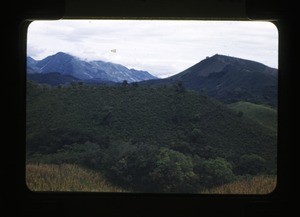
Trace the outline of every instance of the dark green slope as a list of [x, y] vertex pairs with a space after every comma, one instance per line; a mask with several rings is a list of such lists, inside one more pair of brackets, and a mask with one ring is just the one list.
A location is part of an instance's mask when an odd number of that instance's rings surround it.
[[243, 101], [231, 104], [228, 105], [229, 108], [234, 110], [237, 112], [241, 112], [246, 116], [257, 122], [262, 125], [274, 131], [275, 133], [277, 130], [277, 110], [273, 109], [273, 108], [262, 105], [255, 104], [247, 102], [241, 102]]
[[27, 76], [27, 80], [28, 80], [43, 84], [47, 84], [53, 86], [68, 84], [72, 82], [78, 82], [81, 80], [77, 78], [70, 75], [64, 75], [59, 73], [53, 72], [51, 73], [44, 74], [40, 73], [28, 73]]
[[152, 144], [156, 146], [165, 147], [190, 155], [196, 155], [206, 158], [223, 157], [234, 163], [243, 154], [255, 153], [266, 159], [269, 167], [275, 168], [274, 159], [276, 155], [276, 133], [245, 117], [239, 117], [239, 115], [222, 104], [194, 92], [186, 91], [178, 91], [174, 88], [158, 88], [136, 87], [129, 86], [125, 87], [91, 86], [78, 85], [60, 88], [48, 88], [29, 82], [27, 90], [27, 149], [29, 154], [34, 152], [53, 153], [67, 145], [78, 143], [82, 144], [87, 141], [108, 145], [139, 142]]

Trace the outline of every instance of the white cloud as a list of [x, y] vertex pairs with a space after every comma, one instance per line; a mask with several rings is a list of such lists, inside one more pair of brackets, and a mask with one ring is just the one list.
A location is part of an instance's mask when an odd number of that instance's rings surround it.
[[[249, 59], [261, 62], [272, 67], [277, 67], [278, 51], [278, 34], [274, 25], [267, 22], [205, 21], [165, 21], [103, 20], [62, 20], [58, 21], [38, 21], [34, 22], [29, 26], [28, 33], [28, 55], [40, 59], [60, 51], [70, 53], [83, 59], [94, 60], [103, 60], [122, 64], [129, 67], [148, 71], [156, 76], [165, 77], [175, 73], [178, 73], [203, 59], [207, 56], [211, 56], [217, 53]], [[116, 49], [115, 53], [111, 52], [112, 49]]]

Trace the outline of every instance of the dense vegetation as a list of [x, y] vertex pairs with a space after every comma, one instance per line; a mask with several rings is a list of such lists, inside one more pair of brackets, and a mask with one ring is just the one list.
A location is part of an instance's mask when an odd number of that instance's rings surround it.
[[74, 84], [67, 86], [61, 86], [53, 87], [27, 82], [27, 106], [26, 137], [27, 159], [28, 163], [77, 164], [101, 172], [112, 184], [137, 191], [158, 192], [197, 192], [201, 189], [231, 182], [244, 175], [270, 174], [276, 172], [276, 132], [242, 115], [238, 112], [229, 109], [223, 104], [195, 92], [185, 90], [182, 84], [153, 88], [140, 86], [135, 83], [130, 85], [126, 82], [115, 86]]
[[48, 73], [44, 74], [40, 73], [33, 73], [27, 74], [27, 78], [31, 80], [32, 81], [43, 84], [47, 84], [51, 86], [55, 86], [63, 84], [65, 84], [73, 82], [79, 82], [80, 80], [70, 75], [65, 75], [55, 72], [57, 73]]

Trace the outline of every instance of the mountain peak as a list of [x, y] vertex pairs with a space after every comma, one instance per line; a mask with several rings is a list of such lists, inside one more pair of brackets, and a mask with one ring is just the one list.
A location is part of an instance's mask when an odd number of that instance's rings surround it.
[[63, 58], [65, 59], [69, 59], [76, 58], [72, 55], [67, 53], [61, 52], [59, 52], [49, 57]]
[[236, 64], [241, 63], [246, 61], [247, 62], [254, 62], [262, 65], [263, 64], [253, 61], [244, 59], [232, 56], [219, 54], [215, 54], [210, 58], [216, 61], [220, 61], [227, 64]]
[[230, 67], [239, 68], [240, 70], [253, 71], [262, 72], [273, 76], [277, 76], [277, 69], [272, 68], [265, 65], [261, 63], [254, 61], [231, 56], [219, 54], [216, 54], [203, 60], [175, 76], [176, 77], [178, 77], [178, 75], [183, 76], [192, 72], [197, 74], [198, 76], [205, 77], [209, 76], [212, 73], [217, 73], [223, 71], [226, 67]]
[[203, 60], [187, 69], [180, 73], [172, 77], [177, 79], [178, 78], [188, 76], [192, 73], [193, 75], [198, 74], [195, 76], [198, 76], [205, 77], [210, 75], [211, 73], [218, 72], [222, 71], [231, 61], [226, 60], [226, 56], [217, 54], [213, 55], [215, 56], [209, 57], [205, 57], [207, 58]]
[[67, 53], [61, 52], [58, 52], [52, 56], [73, 56]]
[[129, 82], [135, 82], [157, 78], [145, 71], [131, 70], [122, 65], [108, 62], [100, 61], [86, 61], [74, 56], [67, 53], [62, 52], [58, 52], [39, 61], [34, 61], [29, 58], [27, 60], [27, 69], [28, 73], [34, 73], [34, 72], [43, 74], [57, 72], [63, 75], [71, 75], [79, 79], [86, 80], [94, 79], [106, 81], [121, 82], [126, 79]]
[[181, 81], [187, 88], [198, 91], [205, 90], [208, 95], [228, 103], [234, 102], [242, 100], [257, 103], [270, 104], [268, 105], [276, 106], [277, 102], [276, 95], [277, 97], [277, 89], [278, 71], [261, 63], [253, 61], [224, 55], [217, 54], [203, 60], [178, 74], [165, 79], [168, 82], [173, 81], [171, 82]]
[[[265, 65], [259, 62], [251, 60], [241, 58], [232, 56], [224, 55], [220, 54], [216, 54], [211, 57], [210, 58], [216, 61], [220, 61], [226, 64], [228, 64], [243, 67], [247, 68], [251, 68], [251, 70], [262, 71], [270, 71], [274, 72], [274, 70], [277, 71], [277, 69], [272, 68]], [[271, 69], [273, 70], [268, 70]], [[209, 57], [208, 58], [209, 60]]]

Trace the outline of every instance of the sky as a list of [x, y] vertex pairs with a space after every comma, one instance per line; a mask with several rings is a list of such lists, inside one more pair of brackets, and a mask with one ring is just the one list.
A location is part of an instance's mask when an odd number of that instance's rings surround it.
[[276, 26], [269, 22], [245, 21], [190, 21], [126, 20], [59, 20], [55, 21], [33, 21], [28, 28], [27, 41], [27, 55], [37, 60], [40, 60], [50, 55], [60, 52], [65, 52], [88, 61], [99, 60], [121, 64], [129, 68], [133, 68], [139, 70], [145, 70], [158, 77], [163, 78], [176, 74], [188, 68], [209, 56], [219, 54], [257, 61], [274, 68], [278, 68], [278, 32]]

